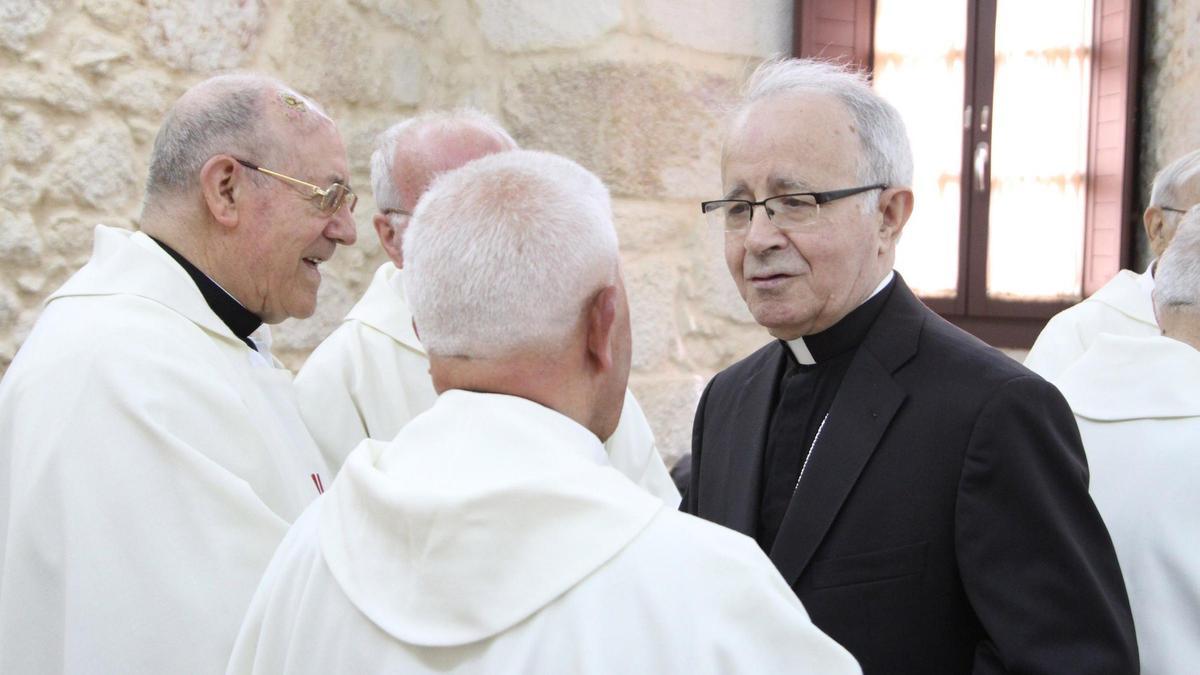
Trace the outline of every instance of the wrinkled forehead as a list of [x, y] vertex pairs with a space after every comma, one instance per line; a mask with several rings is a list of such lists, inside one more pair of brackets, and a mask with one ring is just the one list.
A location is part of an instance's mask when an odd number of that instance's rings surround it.
[[732, 121], [724, 148], [722, 166], [722, 179], [725, 190], [750, 193], [762, 198], [766, 193], [777, 194], [779, 190], [816, 191], [849, 187], [857, 178], [860, 154], [860, 141], [853, 120], [841, 102], [828, 94], [803, 92], [776, 95], [756, 102], [739, 112]]

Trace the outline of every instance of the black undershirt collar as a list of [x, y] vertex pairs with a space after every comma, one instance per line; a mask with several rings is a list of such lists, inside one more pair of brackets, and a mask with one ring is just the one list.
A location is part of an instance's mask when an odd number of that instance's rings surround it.
[[[895, 276], [886, 286], [833, 325], [823, 331], [803, 337], [804, 342], [817, 365], [855, 349], [865, 340], [867, 334], [889, 297], [895, 285]], [[795, 358], [786, 341], [782, 341], [789, 356], [794, 363]]]
[[186, 271], [198, 288], [210, 308], [238, 338], [253, 350], [258, 351], [254, 343], [248, 337], [262, 325], [262, 320], [244, 307], [234, 298], [188, 260], [169, 246], [156, 238], [150, 237]]

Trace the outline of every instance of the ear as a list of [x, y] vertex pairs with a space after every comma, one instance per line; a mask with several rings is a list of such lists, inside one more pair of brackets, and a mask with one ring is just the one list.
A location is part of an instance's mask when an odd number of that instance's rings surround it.
[[879, 230], [881, 246], [881, 252], [893, 251], [899, 240], [903, 229], [911, 215], [914, 204], [914, 198], [912, 190], [906, 187], [898, 187], [885, 189], [880, 196], [880, 210], [882, 217]]
[[200, 186], [203, 199], [214, 220], [219, 224], [227, 228], [235, 228], [239, 222], [239, 198], [243, 198], [246, 181], [242, 168], [233, 158], [227, 155], [215, 155], [205, 162], [200, 171]]
[[588, 360], [595, 365], [597, 371], [611, 370], [615, 364], [615, 355], [613, 346], [617, 312], [618, 292], [616, 286], [607, 286], [594, 295], [587, 309], [586, 320], [586, 341]]
[[1164, 239], [1164, 212], [1159, 206], [1150, 206], [1145, 211], [1143, 215], [1143, 222], [1148, 241], [1153, 254], [1156, 258], [1161, 256], [1166, 247]]
[[402, 235], [403, 231], [398, 232], [387, 215], [380, 213], [376, 213], [373, 218], [373, 224], [382, 248], [397, 268], [403, 268], [403, 255], [402, 244], [398, 235]]

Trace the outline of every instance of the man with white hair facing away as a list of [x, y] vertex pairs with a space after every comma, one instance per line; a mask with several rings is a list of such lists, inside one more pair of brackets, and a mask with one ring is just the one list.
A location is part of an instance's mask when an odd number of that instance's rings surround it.
[[1155, 269], [1157, 260], [1172, 240], [1182, 215], [1193, 206], [1200, 203], [1200, 149], [1180, 157], [1159, 172], [1153, 181], [1150, 202], [1142, 217], [1149, 244], [1155, 259], [1142, 274], [1124, 269], [1090, 297], [1051, 318], [1032, 347], [1024, 362], [1025, 366], [1053, 382], [1085, 352], [1099, 335], [1106, 333], [1143, 337], [1156, 336], [1160, 333], [1150, 296], [1155, 286]]
[[421, 200], [404, 241], [409, 276], [407, 290], [440, 398], [389, 442], [367, 439], [351, 453], [333, 486], [297, 522], [272, 561], [252, 604], [230, 663], [229, 673], [771, 673], [858, 673], [853, 657], [811, 625], [803, 608], [751, 539], [674, 511], [610, 467], [600, 441], [614, 431], [622, 407], [631, 351], [629, 317], [607, 191], [596, 177], [566, 158], [515, 150], [479, 160], [439, 179]]
[[331, 477], [297, 410], [291, 375], [268, 351], [266, 324], [312, 315], [321, 278], [319, 264], [356, 239], [345, 149], [333, 122], [313, 103], [276, 80], [254, 75], [226, 75], [203, 81], [173, 104], [155, 139], [139, 232], [97, 226], [92, 259], [52, 296], [0, 385], [0, 673], [212, 673], [224, 667], [259, 578], [289, 526], [318, 494], [321, 478]]
[[1143, 674], [1194, 673], [1200, 660], [1200, 456], [1200, 207], [1193, 207], [1179, 225], [1175, 238], [1159, 261], [1155, 277], [1154, 306], [1162, 336], [1136, 337], [1108, 334], [1099, 336], [1087, 352], [1061, 376], [1060, 387], [1075, 413], [1092, 471], [1091, 493], [1112, 535], [1132, 606]]
[[[331, 467], [336, 471], [348, 453], [364, 438], [390, 441], [408, 421], [431, 406], [435, 398], [426, 352], [413, 328], [404, 290], [404, 257], [402, 237], [416, 203], [436, 176], [485, 155], [516, 149], [516, 143], [502, 127], [488, 115], [470, 108], [450, 111], [435, 111], [398, 123], [382, 133], [371, 159], [371, 178], [378, 211], [373, 220], [381, 245], [390, 259], [379, 268], [364, 296], [350, 311], [341, 325], [313, 352], [295, 380], [304, 418]], [[673, 506], [679, 504], [679, 495], [656, 448], [648, 422], [632, 393], [627, 390], [620, 423], [605, 445], [611, 464], [645, 489]]]

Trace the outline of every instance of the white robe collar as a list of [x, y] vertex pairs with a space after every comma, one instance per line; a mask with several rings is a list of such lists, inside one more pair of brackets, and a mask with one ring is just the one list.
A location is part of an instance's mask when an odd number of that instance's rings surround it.
[[[803, 336], [792, 340], [787, 341], [788, 346], [799, 363], [803, 365], [811, 365], [816, 363], [815, 359], [805, 342]], [[895, 275], [892, 269], [884, 278], [873, 291], [859, 306], [863, 304], [880, 293], [891, 281]]]
[[77, 296], [93, 296], [127, 294], [145, 298], [159, 303], [179, 313], [212, 334], [246, 346], [212, 310], [187, 272], [156, 243], [144, 233], [101, 225], [95, 227], [93, 253], [89, 262], [46, 300], [47, 304], [61, 298]]
[[1153, 326], [1157, 326], [1152, 303], [1152, 292], [1154, 287], [1153, 268], [1153, 261], [1144, 273], [1139, 274], [1129, 270], [1122, 270], [1111, 280], [1088, 299], [1104, 304], [1138, 321]]
[[404, 291], [403, 274], [390, 260], [379, 267], [363, 296], [347, 315], [345, 320], [357, 320], [387, 335], [398, 342], [422, 354], [426, 354], [412, 325], [412, 317]]
[[1187, 344], [1164, 336], [1132, 337], [1102, 333], [1083, 356], [1064, 372], [1057, 384], [1077, 415], [1094, 420], [1103, 421], [1200, 416], [1200, 352]]
[[518, 397], [453, 390], [443, 393], [433, 408], [410, 421], [390, 444], [366, 439], [352, 453], [322, 501], [319, 538], [322, 554], [335, 580], [355, 606], [384, 632], [410, 645], [457, 646], [493, 636], [519, 623], [579, 583], [622, 550], [665, 506], [609, 466], [596, 435], [558, 412]]

